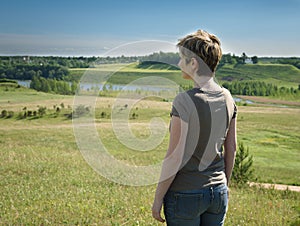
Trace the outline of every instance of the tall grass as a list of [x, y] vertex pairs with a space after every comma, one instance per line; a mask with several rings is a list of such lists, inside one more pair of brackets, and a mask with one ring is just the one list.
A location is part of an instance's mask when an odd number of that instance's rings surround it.
[[[63, 224], [72, 225], [160, 225], [151, 219], [151, 204], [156, 186], [133, 187], [116, 184], [95, 173], [83, 159], [76, 145], [71, 128], [42, 128], [31, 130], [25, 128], [16, 130], [7, 127], [0, 130], [0, 154], [1, 164], [0, 185], [1, 190], [0, 207], [0, 224], [25, 225], [29, 224], [40, 225], [59, 225]], [[260, 188], [238, 188], [232, 187], [230, 195], [230, 206], [227, 218], [226, 225], [288, 225], [297, 220], [300, 200], [300, 194], [296, 192], [268, 190]]]
[[[50, 103], [44, 95], [41, 103], [47, 107], [46, 115], [40, 118], [19, 120], [15, 117], [8, 119], [0, 119], [0, 225], [131, 225], [161, 225], [153, 220], [151, 216], [151, 206], [156, 185], [136, 187], [126, 186], [114, 183], [96, 173], [86, 162], [80, 152], [75, 141], [71, 120], [65, 117], [64, 113], [70, 113], [71, 109], [65, 109], [56, 116], [51, 105], [62, 103], [59, 95], [56, 100], [49, 97]], [[272, 181], [278, 183], [299, 184], [299, 123], [299, 108], [253, 107], [239, 107], [238, 120], [238, 137], [249, 149], [254, 158], [255, 174], [259, 181], [264, 182]], [[226, 225], [295, 225], [299, 223], [300, 193], [285, 191], [268, 190], [261, 188], [236, 187], [232, 186], [230, 194], [230, 203]], [[96, 116], [97, 128], [99, 135], [110, 152], [115, 158], [130, 164], [140, 164], [145, 165], [160, 162], [165, 154], [168, 136], [156, 150], [146, 153], [137, 152], [125, 148], [116, 138], [111, 127], [109, 118], [101, 118], [101, 112], [108, 112], [113, 103], [113, 98], [99, 98], [96, 107]], [[147, 124], [153, 116], [161, 117], [167, 124], [169, 120], [170, 103], [146, 100], [133, 110], [138, 114], [137, 118], [131, 120], [133, 133], [143, 138], [149, 135]], [[30, 102], [29, 97], [24, 104], [21, 93], [16, 96], [15, 109], [20, 109], [37, 101]], [[11, 105], [5, 101], [8, 96], [9, 91], [4, 95], [0, 95], [1, 110]]]
[[300, 110], [296, 108], [254, 107], [239, 107], [238, 126], [238, 140], [242, 141], [250, 150], [250, 154], [254, 156], [254, 168], [258, 181], [263, 182], [278, 183], [300, 185], [300, 176], [297, 169], [300, 169], [300, 164], [299, 141], [300, 141], [299, 128], [300, 118], [297, 116], [300, 114]]

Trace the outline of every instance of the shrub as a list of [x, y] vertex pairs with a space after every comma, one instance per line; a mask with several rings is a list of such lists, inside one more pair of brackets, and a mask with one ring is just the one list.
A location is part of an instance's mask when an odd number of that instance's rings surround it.
[[78, 105], [72, 113], [72, 116], [75, 117], [81, 117], [88, 114], [90, 112], [90, 108], [83, 105], [79, 105], [79, 107]]
[[27, 111], [27, 116], [30, 117], [32, 116], [32, 111], [30, 110]]
[[1, 118], [6, 118], [8, 113], [7, 110], [2, 110], [1, 114]]
[[106, 116], [106, 112], [101, 112], [101, 118], [105, 118]]
[[137, 115], [134, 111], [131, 116], [131, 119], [137, 119], [138, 117], [138, 113]]
[[40, 106], [38, 109], [38, 113], [40, 117], [41, 115], [41, 117], [46, 114], [46, 109], [48, 108]]
[[238, 185], [243, 185], [250, 181], [252, 178], [253, 180], [253, 174], [254, 170], [252, 169], [253, 167], [253, 158], [250, 154], [249, 156], [249, 150], [248, 146], [246, 149], [242, 143], [239, 144], [239, 149], [236, 154], [236, 157], [234, 167], [232, 174], [232, 180]]
[[14, 116], [14, 112], [12, 111], [8, 111], [7, 119], [8, 118], [12, 118]]

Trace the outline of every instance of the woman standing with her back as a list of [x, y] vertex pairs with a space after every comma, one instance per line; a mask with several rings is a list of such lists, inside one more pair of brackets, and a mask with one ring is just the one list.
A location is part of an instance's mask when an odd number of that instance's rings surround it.
[[160, 182], [158, 183], [152, 208], [152, 214], [155, 219], [161, 222], [165, 221], [161, 216], [162, 205], [164, 205], [164, 213], [167, 225], [190, 226], [202, 225], [206, 226], [223, 225], [228, 207], [228, 187], [234, 163], [236, 147], [236, 106], [229, 91], [219, 86], [214, 80], [214, 75], [218, 64], [222, 56], [219, 39], [214, 35], [202, 30], [198, 31], [181, 39], [178, 44], [180, 56], [179, 66], [184, 79], [193, 79], [195, 88], [178, 94], [174, 100], [171, 113], [170, 136], [169, 147], [162, 168]]

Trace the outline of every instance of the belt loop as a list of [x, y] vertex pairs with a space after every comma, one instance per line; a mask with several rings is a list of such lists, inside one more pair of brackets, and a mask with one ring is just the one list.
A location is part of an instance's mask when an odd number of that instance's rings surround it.
[[210, 190], [211, 202], [214, 200], [214, 190], [212, 186], [211, 185]]

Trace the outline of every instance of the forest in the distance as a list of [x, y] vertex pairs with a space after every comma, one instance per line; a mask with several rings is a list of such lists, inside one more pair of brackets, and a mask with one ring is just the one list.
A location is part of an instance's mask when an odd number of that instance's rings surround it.
[[[31, 80], [30, 88], [40, 91], [69, 95], [75, 92], [80, 76], [74, 76], [74, 70], [81, 68], [95, 68], [101, 65], [105, 64], [136, 63], [136, 68], [141, 69], [161, 69], [173, 71], [178, 71], [177, 64], [179, 60], [179, 53], [171, 53], [159, 52], [145, 56], [141, 56], [95, 57], [70, 57], [42, 56], [0, 56], [0, 82], [6, 82], [9, 80]], [[245, 52], [239, 56], [228, 54], [224, 54], [218, 66], [216, 74], [217, 78], [221, 80], [222, 85], [230, 90], [233, 94], [259, 96], [289, 96], [294, 99], [300, 95], [300, 58], [296, 57], [291, 57], [287, 58], [281, 57], [267, 57], [247, 56]], [[274, 79], [277, 81], [282, 81], [295, 84], [293, 87], [281, 86], [271, 83]], [[191, 88], [183, 85], [183, 89]]]
[[[84, 68], [95, 67], [100, 64], [128, 63], [135, 62], [144, 62], [146, 61], [163, 63], [176, 66], [179, 60], [179, 54], [170, 52], [169, 53], [159, 52], [160, 53], [155, 53], [145, 56], [127, 56], [109, 57], [111, 56], [103, 57], [66, 57], [44, 56], [46, 57], [38, 56], [0, 56], [0, 78], [24, 80], [31, 80], [35, 75], [46, 78], [69, 81], [75, 80], [71, 76], [70, 78], [68, 68]], [[248, 57], [244, 52], [241, 56], [237, 56], [229, 54], [224, 54], [219, 64], [218, 69], [227, 64], [231, 65], [252, 64], [285, 64], [292, 65], [299, 69], [300, 69], [300, 58], [296, 57], [285, 58], [281, 57], [265, 57], [259, 58], [256, 56]]]

